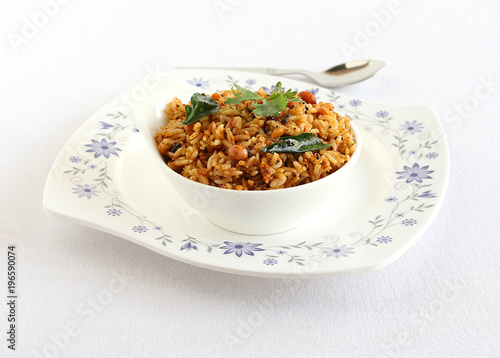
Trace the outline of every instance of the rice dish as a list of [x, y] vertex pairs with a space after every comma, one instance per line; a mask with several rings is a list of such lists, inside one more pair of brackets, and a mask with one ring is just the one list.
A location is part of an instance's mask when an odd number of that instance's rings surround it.
[[[159, 151], [170, 168], [188, 179], [208, 185], [227, 189], [244, 190], [263, 190], [288, 188], [313, 182], [334, 173], [349, 161], [356, 148], [356, 142], [351, 130], [350, 118], [335, 112], [333, 103], [316, 102], [315, 96], [309, 92], [289, 92], [289, 100], [282, 110], [273, 115], [259, 115], [261, 111], [259, 107], [273, 96], [277, 97], [276, 93], [266, 93], [261, 87], [256, 93], [262, 100], [244, 100], [236, 104], [227, 103], [229, 98], [233, 98], [240, 93], [233, 90], [226, 90], [214, 93], [205, 98], [212, 103], [217, 103], [216, 111], [197, 120], [193, 123], [186, 124], [187, 113], [197, 109], [192, 103], [184, 104], [178, 98], [174, 98], [166, 107], [164, 111], [167, 117], [167, 124], [156, 133], [155, 140]], [[304, 132], [319, 139], [321, 149], [298, 152], [273, 152], [271, 147], [281, 141], [283, 148], [289, 145], [294, 148], [291, 139], [303, 137]]]

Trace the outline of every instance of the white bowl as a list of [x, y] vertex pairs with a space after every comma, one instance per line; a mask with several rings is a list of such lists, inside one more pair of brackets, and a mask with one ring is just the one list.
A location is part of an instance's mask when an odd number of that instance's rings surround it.
[[228, 230], [239, 233], [253, 235], [266, 235], [282, 232], [296, 227], [312, 214], [328, 205], [335, 205], [335, 195], [338, 190], [348, 184], [347, 180], [359, 157], [362, 147], [362, 140], [354, 124], [351, 124], [357, 147], [350, 160], [340, 169], [334, 173], [317, 181], [295, 187], [274, 190], [258, 191], [242, 191], [213, 187], [190, 180], [170, 169], [165, 163], [157, 148], [154, 137], [161, 127], [166, 126], [166, 117], [162, 109], [176, 96], [185, 102], [185, 98], [189, 99], [192, 93], [201, 91], [201, 89], [176, 82], [165, 81], [137, 101], [128, 101], [125, 108], [126, 113], [140, 131], [150, 154], [161, 168], [166, 178], [185, 201], [195, 209], [199, 211], [209, 220], [216, 225]]

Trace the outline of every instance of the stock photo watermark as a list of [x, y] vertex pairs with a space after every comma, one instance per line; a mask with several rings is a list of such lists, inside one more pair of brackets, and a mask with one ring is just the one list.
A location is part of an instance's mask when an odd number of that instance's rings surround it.
[[18, 298], [18, 252], [17, 245], [15, 244], [10, 236], [4, 233], [0, 233], [0, 243], [5, 246], [7, 251], [4, 257], [6, 259], [4, 268], [6, 277], [5, 296], [4, 296], [6, 308], [5, 326], [7, 330], [3, 333], [7, 335], [4, 341], [6, 343], [6, 348], [12, 351], [16, 351], [18, 344], [18, 311], [19, 307]]
[[31, 357], [38, 358], [49, 358], [62, 356], [64, 351], [68, 346], [71, 340], [77, 338], [85, 328], [89, 326], [97, 317], [100, 313], [116, 299], [117, 295], [125, 289], [130, 283], [134, 277], [126, 274], [113, 271], [112, 273], [113, 277], [108, 282], [107, 286], [99, 291], [95, 295], [89, 297], [77, 307], [72, 319], [68, 320], [61, 328], [61, 330], [50, 336], [50, 341], [40, 348], [31, 350]]
[[216, 0], [212, 3], [214, 9], [218, 16], [220, 20], [224, 20], [225, 17], [227, 13], [229, 13], [233, 12], [236, 8], [237, 7], [242, 4], [243, 0]]
[[[317, 272], [319, 262], [311, 260], [303, 266], [292, 268], [287, 275], [285, 273], [281, 279], [283, 286], [273, 290], [267, 299], [257, 302], [252, 310], [246, 316], [239, 319], [236, 326], [231, 328], [224, 336], [225, 337], [220, 341], [225, 343], [219, 346], [220, 353], [229, 351], [232, 354], [237, 354], [239, 346], [247, 344], [248, 340], [257, 332], [259, 328], [266, 323], [266, 317], [270, 314], [277, 311], [283, 304], [289, 300], [290, 295], [302, 291], [307, 292], [307, 286], [313, 283], [307, 274]], [[333, 237], [328, 237], [324, 242], [335, 242]], [[316, 255], [319, 259], [321, 255], [321, 250], [317, 250]], [[310, 252], [313, 256], [315, 252]]]
[[375, 348], [372, 356], [377, 357], [404, 357], [407, 350], [419, 342], [419, 340], [431, 327], [436, 318], [442, 315], [451, 305], [455, 303], [468, 288], [460, 276], [446, 278], [443, 283], [443, 289], [440, 294], [414, 312], [411, 316], [406, 328], [401, 330], [394, 332], [384, 339], [381, 339], [381, 345]]
[[7, 348], [14, 351], [16, 350], [18, 329], [17, 324], [18, 297], [17, 276], [17, 249], [15, 244], [9, 244], [7, 248], [7, 295], [6, 297], [8, 310], [7, 313], [7, 341], [8, 343]]
[[282, 304], [286, 302], [289, 295], [299, 291], [304, 288], [309, 282], [299, 276], [291, 276], [287, 278], [293, 282], [285, 287], [274, 289], [268, 299], [257, 303], [252, 311], [247, 314], [244, 318], [239, 318], [236, 326], [232, 327], [231, 330], [226, 333], [221, 341], [225, 345], [219, 345], [220, 353], [229, 351], [231, 354], [235, 354], [239, 351], [238, 347], [246, 344], [262, 325], [266, 323], [266, 317], [271, 313], [276, 311]]
[[32, 39], [36, 37], [41, 30], [49, 24], [50, 20], [54, 18], [59, 12], [62, 5], [66, 5], [71, 0], [42, 0], [38, 2], [38, 9], [30, 17], [24, 17], [21, 19], [22, 23], [17, 31], [10, 31], [8, 34], [8, 40], [15, 53], [19, 52], [20, 47], [27, 44]]
[[160, 69], [158, 64], [155, 68], [149, 67], [145, 67], [146, 74], [140, 83], [129, 90], [121, 94], [112, 106], [117, 111], [122, 111], [127, 107], [132, 109], [136, 108], [139, 104], [147, 98], [148, 94], [156, 89], [168, 76], [168, 72]]
[[351, 60], [353, 55], [358, 55], [361, 51], [369, 46], [372, 40], [380, 35], [384, 29], [388, 28], [392, 22], [395, 15], [401, 13], [402, 9], [401, 1], [397, 0], [392, 0], [387, 3], [386, 8], [376, 11], [370, 11], [371, 19], [364, 26], [354, 28], [355, 33], [351, 41], [347, 42], [341, 42], [340, 45], [341, 50], [346, 59]]
[[461, 124], [465, 120], [470, 118], [472, 114], [480, 108], [481, 104], [491, 99], [500, 86], [500, 82], [496, 81], [491, 74], [490, 74], [485, 77], [481, 77], [470, 95], [466, 96], [461, 102], [452, 104], [451, 108], [445, 111], [443, 118], [445, 122], [451, 124], [455, 128]]

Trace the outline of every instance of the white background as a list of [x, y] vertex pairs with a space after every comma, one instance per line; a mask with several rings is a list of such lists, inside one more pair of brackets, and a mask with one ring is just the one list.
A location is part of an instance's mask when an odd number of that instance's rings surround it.
[[[423, 357], [500, 357], [500, 214], [499, 164], [500, 144], [500, 5], [498, 1], [449, 0], [445, 1], [259, 1], [239, 0], [175, 1], [71, 1], [41, 8], [49, 0], [2, 3], [0, 15], [0, 173], [0, 357], [277, 357], [363, 357], [386, 356]], [[116, 94], [140, 81], [149, 69], [162, 70], [179, 66], [255, 66], [324, 69], [349, 59], [377, 58], [386, 62], [386, 69], [371, 80], [337, 90], [344, 94], [373, 101], [430, 105], [440, 114], [450, 143], [451, 173], [448, 194], [434, 223], [411, 250], [385, 269], [365, 274], [309, 280], [296, 291], [293, 281], [244, 277], [204, 270], [171, 260], [122, 239], [44, 214], [41, 200], [45, 180], [56, 155], [72, 133], [92, 114]], [[6, 284], [6, 253], [9, 242], [18, 247], [18, 332], [16, 353], [6, 349], [7, 306], [3, 304]], [[122, 278], [121, 291], [114, 294], [109, 304], [101, 305], [98, 299], [118, 275]], [[270, 295], [277, 290], [283, 293], [277, 300]]]

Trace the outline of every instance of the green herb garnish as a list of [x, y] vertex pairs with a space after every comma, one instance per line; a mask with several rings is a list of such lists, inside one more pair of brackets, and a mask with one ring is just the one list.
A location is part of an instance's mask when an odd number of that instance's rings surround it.
[[287, 99], [288, 101], [293, 102], [303, 102], [301, 98], [294, 97], [297, 93], [297, 91], [293, 91], [289, 88], [285, 93], [283, 89], [281, 82], [278, 82], [275, 87], [271, 93], [269, 97], [266, 98], [266, 101], [271, 101], [276, 99], [277, 98], [282, 97]]
[[[272, 116], [279, 116], [281, 111], [284, 111], [287, 107], [288, 102], [301, 102], [302, 100], [296, 97], [297, 92], [290, 89], [285, 92], [282, 87], [281, 82], [278, 82], [274, 89], [268, 97], [263, 99], [255, 93], [236, 84], [235, 86], [239, 93], [232, 89], [232, 92], [236, 98], [227, 98], [225, 103], [232, 104], [238, 104], [244, 101], [248, 101], [250, 100], [255, 102], [255, 108], [254, 113], [259, 116], [267, 117]], [[262, 101], [262, 103], [257, 103], [258, 101]]]
[[226, 103], [231, 105], [240, 103], [243, 101], [251, 100], [255, 101], [262, 100], [260, 96], [253, 92], [242, 87], [237, 84], [235, 84], [236, 89], [241, 93], [236, 92], [235, 90], [231, 89], [233, 94], [236, 98], [226, 98]]
[[186, 118], [183, 123], [183, 125], [190, 124], [204, 117], [217, 112], [219, 109], [219, 105], [214, 99], [203, 94], [198, 93], [194, 93], [191, 98], [191, 106], [189, 105], [185, 106], [186, 114]]
[[267, 117], [272, 116], [279, 116], [281, 111], [283, 111], [287, 108], [288, 100], [282, 95], [278, 95], [272, 100], [266, 100], [261, 104], [254, 104], [255, 108], [254, 113], [259, 116]]
[[288, 136], [282, 137], [274, 143], [268, 146], [261, 149], [260, 151], [266, 153], [302, 153], [310, 151], [316, 151], [330, 147], [334, 143], [328, 144], [323, 143], [314, 133], [302, 133], [295, 136]]

